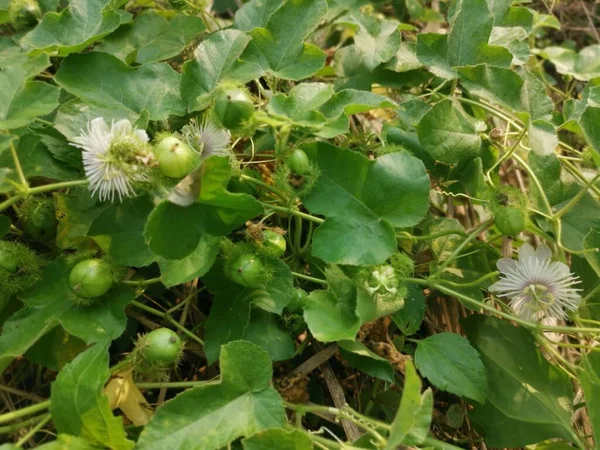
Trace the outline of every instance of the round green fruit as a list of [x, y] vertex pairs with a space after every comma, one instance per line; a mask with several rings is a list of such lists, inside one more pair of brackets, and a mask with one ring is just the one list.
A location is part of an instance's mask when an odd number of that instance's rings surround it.
[[244, 121], [250, 120], [254, 112], [254, 103], [247, 93], [241, 89], [235, 88], [224, 90], [218, 93], [215, 99], [215, 105], [214, 110], [217, 117], [223, 126], [228, 129], [235, 129], [240, 127]]
[[0, 244], [0, 268], [1, 268], [11, 273], [17, 272], [19, 265], [18, 257], [13, 246], [8, 242], [2, 241]]
[[305, 152], [299, 149], [295, 149], [292, 153], [286, 160], [286, 164], [292, 173], [302, 176], [308, 171], [310, 164], [308, 157]]
[[175, 332], [167, 328], [159, 328], [149, 333], [143, 337], [143, 343], [142, 352], [145, 361], [152, 365], [169, 365], [175, 363], [179, 360], [183, 346], [181, 339]]
[[287, 244], [285, 238], [280, 234], [274, 231], [270, 230], [263, 230], [263, 246], [268, 250], [271, 255], [278, 258], [285, 253]]
[[290, 302], [287, 306], [287, 310], [292, 313], [300, 311], [302, 309], [306, 306], [307, 300], [308, 295], [306, 291], [300, 288], [294, 288], [292, 292], [292, 298]]
[[94, 298], [99, 297], [107, 293], [112, 287], [114, 280], [111, 267], [105, 261], [97, 259], [88, 259], [77, 263], [72, 270], [69, 277], [69, 284], [74, 291], [79, 297], [88, 298]]
[[174, 136], [170, 136], [162, 139], [156, 146], [154, 150], [161, 174], [170, 178], [182, 178], [190, 173], [194, 168], [198, 156], [192, 148]]
[[264, 267], [260, 259], [256, 255], [249, 253], [244, 253], [237, 258], [230, 266], [228, 275], [231, 280], [237, 284], [247, 287], [258, 287], [264, 280]]
[[516, 236], [524, 230], [526, 226], [526, 212], [522, 209], [518, 207], [507, 207], [497, 206], [494, 211], [494, 218], [496, 226], [501, 233], [508, 236]]

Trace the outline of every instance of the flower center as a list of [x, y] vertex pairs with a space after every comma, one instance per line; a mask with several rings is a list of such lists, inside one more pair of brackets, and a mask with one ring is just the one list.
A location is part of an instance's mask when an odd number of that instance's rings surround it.
[[523, 289], [523, 293], [529, 296], [537, 305], [541, 309], [546, 309], [553, 305], [556, 299], [553, 293], [549, 290], [547, 286], [540, 284], [530, 284]]

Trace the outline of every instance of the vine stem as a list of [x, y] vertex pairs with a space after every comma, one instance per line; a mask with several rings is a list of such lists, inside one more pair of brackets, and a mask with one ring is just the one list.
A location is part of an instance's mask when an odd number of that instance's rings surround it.
[[546, 331], [564, 333], [576, 333], [596, 335], [600, 335], [600, 328], [573, 327], [565, 326], [552, 326], [529, 322], [507, 313], [500, 311], [493, 307], [480, 302], [450, 288], [439, 282], [439, 280], [432, 280], [413, 278], [403, 278], [403, 281], [422, 285], [439, 291], [456, 298], [469, 304], [478, 307], [505, 319], [516, 323], [526, 328], [536, 331]]
[[29, 186], [21, 166], [20, 161], [18, 157], [16, 149], [14, 145], [13, 141], [10, 141], [10, 149], [13, 161], [23, 190], [28, 193]]
[[86, 180], [77, 180], [64, 182], [54, 183], [42, 186], [31, 188], [27, 187], [26, 191], [18, 194], [6, 200], [0, 204], [0, 212], [6, 209], [16, 203], [24, 199], [29, 195], [38, 194], [71, 187], [81, 186], [89, 184], [89, 182], [86, 178]]
[[144, 382], [136, 383], [136, 386], [141, 389], [182, 389], [215, 384], [219, 383], [221, 380], [211, 380], [209, 381], [203, 380], [201, 381], [194, 381], [172, 382]]
[[18, 418], [33, 414], [40, 411], [45, 411], [50, 407], [51, 401], [46, 399], [45, 401], [14, 411], [0, 415], [0, 424], [8, 422]]
[[51, 420], [51, 414], [47, 413], [38, 424], [37, 424], [18, 441], [15, 445], [18, 448], [22, 447], [27, 441], [31, 438]]
[[286, 202], [290, 201], [286, 194], [281, 191], [275, 187], [267, 183], [244, 174], [241, 174], [239, 179], [261, 187], [269, 191]]
[[260, 202], [263, 206], [263, 207], [271, 209], [276, 211], [285, 212], [292, 215], [303, 218], [312, 222], [320, 224], [326, 220], [302, 212], [291, 208], [274, 205], [264, 202]]
[[155, 278], [143, 280], [126, 280], [122, 281], [122, 284], [138, 287], [142, 287], [161, 282], [163, 278], [159, 277], [155, 277]]
[[324, 285], [327, 285], [328, 283], [326, 280], [320, 279], [292, 271], [292, 275], [298, 278], [317, 283]]
[[404, 231], [398, 233], [395, 235], [399, 238], [405, 237], [413, 241], [417, 241], [433, 239], [449, 235], [459, 235], [467, 238], [468, 234], [461, 230], [445, 230], [439, 232], [427, 235], [416, 236]]
[[492, 219], [482, 223], [470, 233], [468, 237], [455, 249], [447, 259], [445, 259], [432, 276], [433, 279], [439, 274], [441, 274], [444, 270], [460, 253], [466, 246], [480, 234], [492, 226], [494, 220]]
[[154, 308], [148, 306], [135, 300], [130, 301], [130, 305], [134, 306], [139, 309], [143, 310], [151, 314], [162, 318], [167, 321], [185, 334], [191, 339], [204, 346], [204, 341], [199, 337], [190, 331], [174, 319], [166, 312], [162, 312]]

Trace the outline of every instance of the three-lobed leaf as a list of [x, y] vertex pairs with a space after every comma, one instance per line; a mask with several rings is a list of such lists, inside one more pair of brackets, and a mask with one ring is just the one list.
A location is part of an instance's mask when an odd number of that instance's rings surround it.
[[253, 344], [243, 341], [234, 341], [222, 347], [220, 360], [221, 370], [221, 381], [217, 384], [208, 385], [189, 389], [161, 406], [141, 433], [137, 446], [139, 450], [165, 449], [182, 450], [215, 450], [223, 447], [239, 437], [249, 437], [268, 428], [281, 428], [285, 420], [283, 401], [275, 389], [270, 386], [272, 374], [272, 364], [268, 354]]

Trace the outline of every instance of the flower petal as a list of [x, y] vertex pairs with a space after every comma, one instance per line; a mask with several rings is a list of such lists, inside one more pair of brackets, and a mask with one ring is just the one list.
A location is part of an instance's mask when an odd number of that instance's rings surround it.
[[547, 246], [543, 244], [542, 244], [537, 247], [537, 248], [535, 252], [535, 256], [538, 258], [545, 259], [551, 259], [552, 257], [552, 253], [551, 249]]
[[531, 244], [527, 243], [524, 243], [519, 249], [519, 254], [518, 252], [519, 260], [520, 261], [525, 261], [530, 258], [535, 256], [535, 251]]
[[512, 272], [516, 270], [517, 264], [518, 263], [514, 260], [509, 258], [500, 258], [497, 262], [497, 267], [501, 272], [506, 273]]

